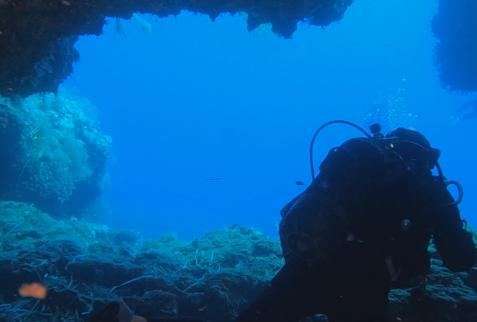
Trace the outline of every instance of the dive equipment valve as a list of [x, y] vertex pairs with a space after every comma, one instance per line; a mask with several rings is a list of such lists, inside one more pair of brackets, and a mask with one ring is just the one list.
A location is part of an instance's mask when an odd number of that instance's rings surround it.
[[376, 139], [384, 139], [384, 135], [381, 132], [382, 128], [381, 128], [380, 124], [377, 123], [370, 126], [370, 130], [373, 135], [373, 138]]

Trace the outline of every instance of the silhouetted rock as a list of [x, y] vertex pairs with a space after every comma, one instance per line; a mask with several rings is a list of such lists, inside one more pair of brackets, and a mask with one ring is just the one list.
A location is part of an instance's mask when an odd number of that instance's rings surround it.
[[477, 91], [477, 49], [477, 11], [477, 1], [473, 0], [440, 0], [438, 3], [438, 12], [434, 17], [432, 21], [432, 29], [434, 34], [439, 40], [435, 50], [435, 64], [439, 72], [440, 81], [444, 88], [454, 91], [464, 93]]
[[222, 13], [231, 13], [244, 12], [248, 13], [248, 29], [253, 30], [263, 23], [272, 23], [274, 32], [286, 38], [290, 38], [297, 27], [298, 22], [305, 19], [314, 25], [325, 26], [342, 18], [347, 8], [355, 0], [285, 0], [281, 1], [269, 0], [254, 1], [242, 0], [137, 0], [133, 1], [121, 0], [114, 1], [100, 0], [50, 0], [34, 1], [17, 0], [13, 1], [0, 1], [0, 71], [0, 95], [7, 96], [18, 95], [24, 97], [34, 93], [45, 92], [56, 92], [60, 82], [72, 73], [72, 63], [79, 60], [79, 53], [72, 47], [79, 35], [101, 35], [106, 16], [129, 19], [134, 12], [154, 14], [160, 18], [178, 14], [183, 10], [209, 15], [213, 21]]

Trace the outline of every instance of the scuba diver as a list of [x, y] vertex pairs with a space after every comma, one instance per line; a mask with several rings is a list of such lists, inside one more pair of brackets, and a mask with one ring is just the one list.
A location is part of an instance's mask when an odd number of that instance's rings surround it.
[[[429, 243], [432, 238], [445, 267], [454, 272], [468, 271], [477, 263], [477, 252], [472, 233], [467, 230], [458, 208], [463, 196], [463, 190], [459, 183], [446, 179], [438, 162], [441, 152], [431, 146], [428, 140], [419, 132], [399, 128], [384, 136], [379, 125], [375, 124], [370, 127], [372, 135], [356, 125], [346, 121], [331, 121], [320, 127], [313, 137], [310, 150], [312, 184], [282, 209], [279, 231], [285, 264], [260, 295], [234, 322], [294, 322], [318, 314], [325, 314], [331, 322], [384, 322], [388, 316], [388, 294], [392, 288], [412, 288], [411, 297], [420, 302], [425, 291], [425, 277], [430, 267]], [[313, 163], [313, 148], [316, 137], [326, 126], [338, 123], [348, 124], [360, 130], [366, 137], [354, 138], [331, 150], [320, 166], [320, 172], [316, 178]], [[144, 318], [134, 315], [124, 302], [111, 302], [91, 321], [101, 322], [205, 322], [199, 318], [187, 317]], [[459, 193], [456, 201], [447, 189], [449, 185], [457, 186]]]
[[457, 122], [462, 121], [469, 120], [475, 118], [477, 118], [477, 99], [475, 99], [465, 103], [457, 108], [456, 112], [459, 113], [464, 111], [468, 111], [468, 113], [461, 116], [455, 116], [453, 117], [457, 118]]
[[[312, 184], [281, 210], [282, 219], [279, 230], [285, 264], [260, 295], [234, 322], [293, 322], [318, 314], [325, 314], [331, 322], [382, 322], [388, 319], [388, 294], [392, 288], [413, 288], [412, 295], [425, 294], [425, 276], [430, 267], [429, 243], [432, 238], [445, 267], [454, 272], [463, 272], [471, 269], [477, 261], [477, 252], [472, 233], [467, 230], [460, 216], [458, 205], [462, 201], [463, 191], [459, 183], [446, 179], [438, 162], [440, 150], [433, 148], [425, 137], [418, 132], [400, 128], [384, 136], [379, 125], [375, 124], [370, 127], [373, 136], [354, 124], [344, 121], [333, 121], [325, 124], [314, 135], [310, 150]], [[344, 123], [359, 129], [366, 137], [351, 139], [331, 150], [319, 168], [320, 172], [315, 179], [313, 163], [313, 146], [318, 133], [327, 126], [336, 123]], [[447, 189], [450, 184], [458, 187], [459, 195], [456, 201]], [[438, 175], [432, 174], [435, 168]]]
[[[465, 134], [475, 139], [477, 136], [463, 126], [462, 121], [467, 121], [473, 119], [477, 119], [477, 99], [474, 99], [463, 104], [457, 108], [456, 113], [450, 117], [450, 122], [453, 126], [457, 125]], [[465, 111], [467, 113], [461, 113]], [[461, 116], [458, 115], [461, 114]]]

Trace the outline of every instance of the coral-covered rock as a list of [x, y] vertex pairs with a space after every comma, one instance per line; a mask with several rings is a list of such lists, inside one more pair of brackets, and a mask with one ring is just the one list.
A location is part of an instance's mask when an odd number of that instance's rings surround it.
[[[81, 321], [90, 317], [107, 302], [122, 299], [136, 314], [146, 316], [196, 316], [215, 322], [232, 321], [266, 286], [268, 282], [284, 263], [278, 240], [267, 237], [255, 229], [249, 229], [236, 224], [209, 233], [203, 238], [188, 242], [180, 240], [174, 235], [167, 235], [155, 240], [143, 240], [132, 232], [111, 230], [104, 226], [73, 220], [56, 220], [26, 204], [13, 202], [0, 202], [0, 320], [13, 321], [22, 319], [30, 321], [51, 321], [53, 315], [69, 321]], [[475, 321], [477, 317], [476, 270], [463, 274], [453, 274], [443, 267], [437, 255], [433, 253], [432, 268], [429, 273], [427, 291], [416, 289], [393, 290], [390, 294], [390, 321], [422, 322]], [[47, 299], [39, 301], [33, 298], [17, 298], [17, 290], [21, 283], [42, 282], [48, 289]], [[324, 316], [315, 316], [310, 321], [325, 321]]]
[[60, 90], [58, 95], [51, 94], [33, 95], [25, 99], [16, 96], [9, 99], [0, 97], [0, 115], [4, 121], [0, 125], [0, 142], [6, 146], [2, 151], [6, 156], [0, 162], [0, 200], [13, 200], [33, 203], [39, 208], [58, 218], [69, 216], [81, 217], [83, 210], [92, 205], [101, 194], [104, 185], [105, 165], [110, 153], [111, 139], [101, 133], [94, 108], [89, 101], [77, 97], [65, 90]]

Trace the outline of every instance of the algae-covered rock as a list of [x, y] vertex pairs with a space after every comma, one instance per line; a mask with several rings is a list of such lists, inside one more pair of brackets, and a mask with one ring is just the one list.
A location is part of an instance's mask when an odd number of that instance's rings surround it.
[[[185, 242], [172, 233], [153, 240], [144, 240], [134, 231], [120, 231], [78, 220], [56, 220], [29, 204], [13, 202], [0, 202], [0, 321], [14, 321], [23, 319], [30, 321], [88, 321], [100, 307], [109, 301], [121, 299], [138, 315], [151, 316], [196, 316], [215, 322], [233, 321], [264, 288], [283, 264], [279, 241], [265, 236], [255, 229], [246, 228], [236, 224], [207, 233], [203, 238]], [[390, 321], [422, 322], [473, 321], [477, 318], [477, 270], [473, 269], [468, 273], [454, 274], [444, 268], [435, 250], [431, 246], [432, 266], [427, 279], [427, 289], [395, 289], [390, 294]], [[40, 282], [48, 288], [48, 294], [46, 299], [19, 298], [17, 291], [22, 283]], [[314, 316], [309, 321], [325, 321], [324, 316]]]
[[101, 194], [105, 183], [105, 165], [110, 153], [111, 139], [101, 133], [95, 111], [90, 102], [63, 89], [57, 94], [37, 94], [24, 99], [18, 97], [7, 99], [0, 96], [0, 136], [0, 140], [5, 146], [2, 152], [5, 156], [0, 163], [0, 200], [12, 200], [33, 203], [40, 209], [57, 218], [68, 217], [81, 217], [84, 210], [92, 205]]

